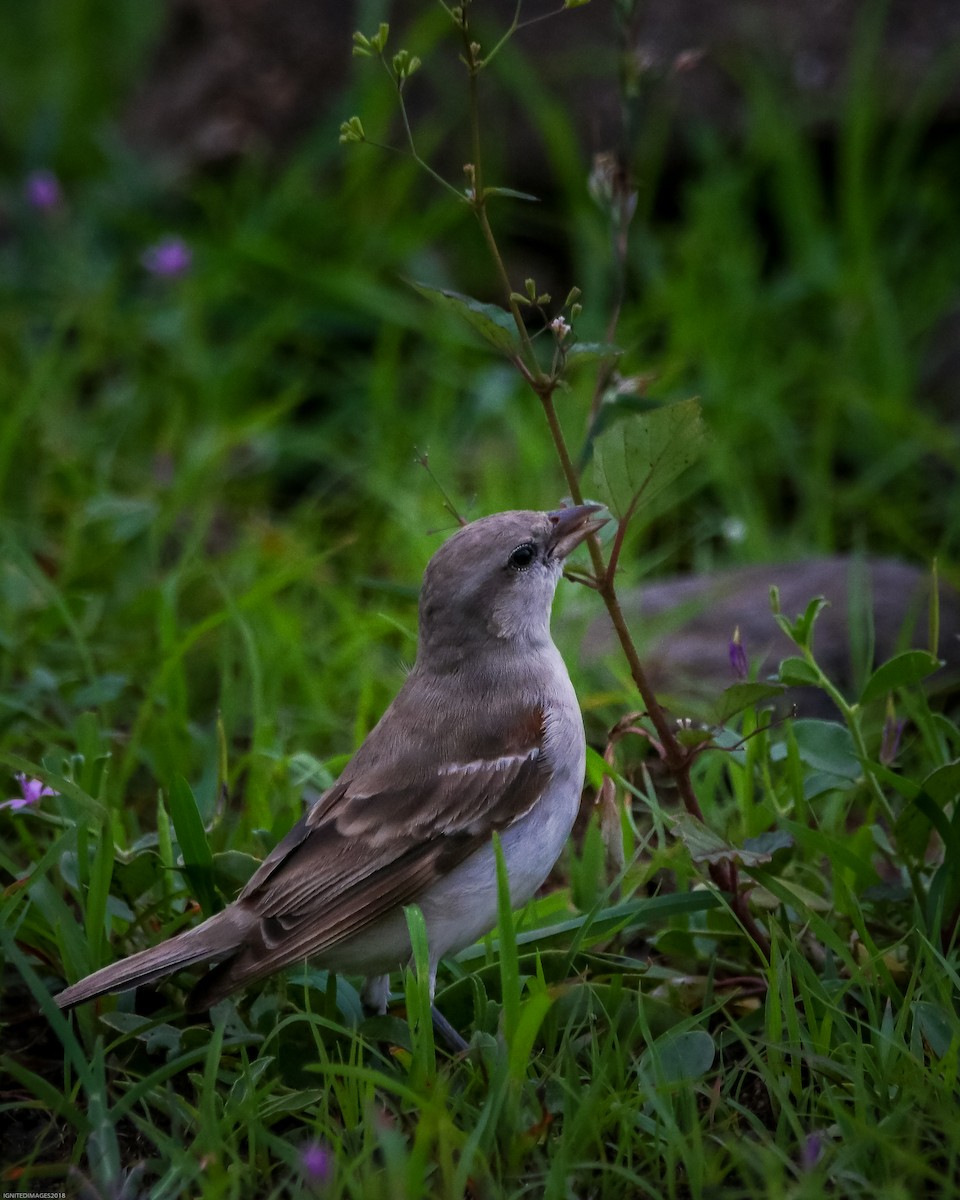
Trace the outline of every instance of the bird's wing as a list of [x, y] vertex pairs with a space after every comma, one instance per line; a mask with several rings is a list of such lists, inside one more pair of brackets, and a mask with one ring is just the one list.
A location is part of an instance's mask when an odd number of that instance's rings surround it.
[[423, 891], [535, 805], [549, 779], [544, 758], [545, 723], [542, 708], [534, 716], [524, 714], [522, 739], [514, 735], [505, 754], [444, 763], [432, 771], [399, 775], [395, 764], [385, 771], [364, 771], [335, 785], [266, 858], [237, 901], [259, 916], [263, 975], [285, 964], [320, 953], [366, 928], [395, 907], [415, 900]]

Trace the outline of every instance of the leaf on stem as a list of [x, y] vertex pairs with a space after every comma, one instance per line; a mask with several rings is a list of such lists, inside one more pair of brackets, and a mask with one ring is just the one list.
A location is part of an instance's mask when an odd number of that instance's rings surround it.
[[492, 186], [483, 188], [483, 196], [485, 199], [491, 197], [499, 197], [510, 198], [530, 202], [540, 202], [540, 198], [535, 195], [506, 187], [496, 186]]
[[779, 684], [756, 681], [758, 682], [738, 682], [726, 688], [719, 696], [712, 713], [715, 724], [722, 725], [734, 716], [752, 706], [759, 704], [763, 701], [783, 694], [785, 687]]
[[781, 684], [788, 686], [817, 686], [823, 681], [819, 670], [805, 659], [798, 657], [789, 657], [781, 662], [779, 668], [779, 680]]
[[792, 837], [784, 831], [773, 831], [766, 835], [753, 839], [741, 847], [734, 846], [720, 837], [701, 821], [688, 813], [680, 813], [672, 819], [673, 832], [682, 840], [695, 863], [706, 864], [735, 861], [747, 868], [769, 864], [778, 850], [788, 848], [794, 843]]
[[411, 286], [439, 309], [453, 313], [468, 324], [493, 348], [511, 358], [516, 357], [520, 351], [517, 329], [512, 314], [496, 305], [484, 303], [456, 292], [411, 281]]
[[[792, 621], [775, 608], [774, 612], [775, 620], [784, 633], [801, 649], [812, 649], [814, 627], [819, 614], [830, 603], [824, 596], [818, 596], [810, 600], [803, 614]], [[773, 599], [773, 588], [770, 593]]]
[[866, 684], [860, 698], [861, 705], [882, 697], [898, 688], [915, 686], [942, 666], [942, 661], [926, 650], [916, 649], [898, 654], [876, 669]]
[[792, 721], [792, 732], [800, 760], [807, 769], [804, 779], [804, 795], [807, 800], [829, 791], [846, 791], [858, 785], [863, 775], [863, 767], [851, 734], [847, 727], [832, 721], [809, 719]]
[[932, 828], [938, 827], [942, 829], [945, 824], [944, 809], [960, 795], [960, 761], [955, 761], [941, 766], [926, 776], [922, 783], [920, 791], [903, 810], [898, 819], [895, 831], [898, 846], [915, 859], [920, 859], [925, 852]]
[[629, 515], [641, 500], [647, 505], [694, 462], [700, 451], [704, 438], [700, 404], [695, 398], [642, 413], [632, 414], [605, 430], [594, 442], [594, 477], [599, 497], [619, 519]]
[[566, 362], [568, 366], [578, 366], [608, 360], [619, 356], [624, 352], [621, 348], [613, 344], [605, 343], [577, 342], [566, 351]]

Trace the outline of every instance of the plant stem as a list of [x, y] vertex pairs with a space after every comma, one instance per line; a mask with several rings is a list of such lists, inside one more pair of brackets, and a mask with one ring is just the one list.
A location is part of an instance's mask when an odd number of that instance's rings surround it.
[[[471, 44], [467, 20], [463, 20], [464, 58], [468, 68], [471, 139], [473, 157], [474, 211], [520, 337], [521, 350], [513, 361], [541, 404], [568, 489], [575, 504], [583, 503], [582, 487], [563, 434], [554, 401], [558, 378], [542, 370], [517, 302], [513, 298], [514, 290], [488, 217], [483, 189], [477, 78], [480, 66]], [[630, 672], [658, 738], [665, 767], [675, 781], [685, 811], [703, 823], [704, 817], [692, 783], [691, 769], [697, 753], [679, 742], [648, 680], [619, 603], [614, 579], [626, 518], [620, 527], [618, 544], [609, 564], [605, 563], [599, 538], [594, 534], [586, 540], [599, 591], [628, 664]], [[730, 894], [733, 911], [764, 957], [769, 955], [769, 943], [750, 913], [745, 893], [739, 891], [734, 863], [710, 863], [708, 870], [716, 886]], [[619, 256], [625, 263], [626, 220], [616, 247]], [[620, 305], [620, 298], [609, 331], [612, 339]]]

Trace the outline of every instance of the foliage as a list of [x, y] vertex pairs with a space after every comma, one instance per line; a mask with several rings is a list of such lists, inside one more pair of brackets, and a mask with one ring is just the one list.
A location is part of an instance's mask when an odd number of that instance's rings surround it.
[[[523, 1196], [949, 1195], [958, 1192], [957, 1105], [960, 732], [923, 694], [937, 645], [883, 663], [849, 697], [820, 669], [814, 646], [819, 603], [779, 618], [797, 647], [775, 680], [731, 680], [709, 724], [666, 729], [697, 809], [683, 812], [652, 782], [665, 728], [635, 716], [635, 681], [622, 666], [577, 681], [593, 741], [588, 778], [603, 804], [550, 891], [442, 969], [438, 1004], [473, 1043], [462, 1061], [436, 1051], [416, 971], [386, 1018], [365, 1018], [354, 983], [309, 968], [245, 993], [196, 1024], [179, 1014], [182, 980], [65, 1018], [48, 997], [62, 982], [169, 934], [226, 901], [378, 718], [415, 650], [415, 587], [444, 512], [422, 460], [467, 514], [554, 503], [584, 477], [621, 520], [592, 563], [591, 582], [609, 600], [617, 574], [633, 578], [643, 546], [673, 566], [850, 547], [955, 560], [960, 536], [956, 430], [914, 396], [923, 350], [955, 284], [960, 242], [944, 164], [919, 154], [926, 128], [918, 111], [886, 140], [869, 80], [859, 80], [840, 126], [835, 195], [769, 79], [753, 79], [745, 155], [703, 132], [677, 224], [661, 221], [602, 175], [590, 208], [574, 135], [549, 139], [557, 179], [583, 178], [583, 198], [568, 199], [576, 289], [561, 281], [563, 302], [509, 272], [516, 194], [474, 175], [458, 188], [419, 154], [442, 137], [442, 114], [399, 128], [414, 157], [388, 157], [367, 142], [432, 65], [388, 44], [389, 28], [359, 42], [354, 122], [331, 118], [287, 168], [250, 164], [233, 179], [169, 187], [89, 135], [130, 80], [93, 70], [102, 33], [90, 17], [58, 40], [40, 12], [18, 16], [22, 47], [42, 49], [44, 76], [71, 79], [41, 137], [21, 101], [3, 116], [8, 172], [51, 161], [64, 179], [63, 203], [42, 213], [8, 190], [15, 235], [3, 242], [0, 338], [0, 763], [57, 793], [2, 811], [5, 1183], [37, 1190], [69, 1180], [96, 1196]], [[462, 46], [468, 72], [518, 90], [541, 129], [567, 127], [508, 38], [485, 55]], [[830, 695], [839, 721], [780, 721], [766, 706], [797, 682]], [[151, 272], [140, 256], [174, 227], [193, 251], [183, 273]], [[112, 31], [136, 59], [150, 29], [126, 16]], [[618, 330], [596, 298], [615, 295], [618, 271], [626, 280]], [[632, 220], [635, 238], [622, 262], [602, 251]], [[7, 44], [3, 86], [28, 78]], [[567, 660], [575, 664], [575, 626], [559, 624]], [[711, 436], [701, 445], [697, 392]]]

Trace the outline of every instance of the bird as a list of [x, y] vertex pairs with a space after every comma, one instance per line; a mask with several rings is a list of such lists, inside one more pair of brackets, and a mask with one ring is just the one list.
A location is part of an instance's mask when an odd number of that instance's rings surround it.
[[[430, 1001], [433, 1005], [438, 963], [486, 934], [498, 921], [494, 833], [500, 838], [512, 907], [520, 907], [540, 888], [561, 853], [578, 811], [585, 770], [585, 736], [582, 715], [566, 666], [550, 634], [550, 613], [567, 555], [605, 523], [598, 505], [583, 504], [546, 512], [508, 510], [463, 525], [437, 549], [425, 569], [420, 595], [417, 656], [397, 695], [333, 784], [270, 851], [233, 902], [197, 926], [94, 972], [55, 995], [61, 1009], [143, 985], [199, 963], [210, 967], [186, 998], [188, 1011], [203, 1011], [253, 981], [307, 960], [336, 973], [364, 976], [363, 1002], [374, 1011], [386, 1012], [390, 972], [408, 965], [412, 952], [405, 907], [419, 905], [428, 932]], [[466, 1042], [433, 1006], [434, 1025], [452, 1048], [465, 1048]]]

